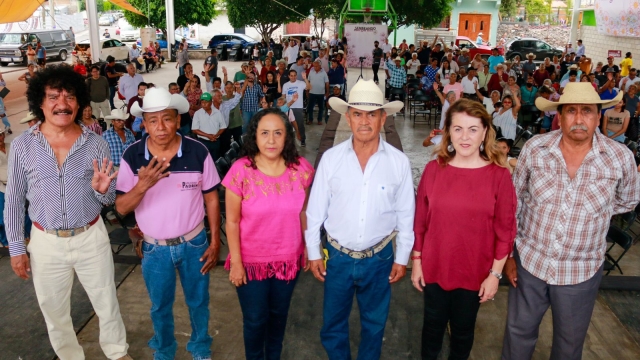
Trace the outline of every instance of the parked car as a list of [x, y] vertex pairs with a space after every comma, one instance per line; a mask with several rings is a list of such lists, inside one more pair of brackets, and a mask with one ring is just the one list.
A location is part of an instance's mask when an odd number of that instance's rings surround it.
[[[283, 36], [283, 41], [286, 39], [294, 38], [301, 44], [300, 48], [302, 51], [302, 49], [307, 37], [311, 38], [312, 36], [316, 36], [313, 34], [287, 34]], [[320, 43], [321, 47], [324, 46], [328, 47], [328, 45], [326, 41], [322, 39], [321, 39]]]
[[[108, 55], [112, 56], [118, 61], [129, 62], [129, 46], [122, 42], [118, 40], [114, 39], [104, 39], [100, 41], [101, 48], [100, 51], [100, 61], [105, 61]], [[84, 52], [89, 46], [89, 39], [78, 43], [78, 45]]]
[[10, 63], [18, 63], [27, 64], [27, 59], [26, 52], [28, 44], [36, 45], [39, 40], [46, 50], [47, 58], [58, 58], [65, 62], [68, 54], [72, 52], [75, 47], [75, 36], [68, 30], [35, 30], [26, 32], [12, 33], [0, 33], [0, 66], [6, 66]]
[[[189, 38], [187, 38], [188, 49], [203, 49], [203, 46], [201, 42], [197, 40]], [[180, 35], [178, 35], [178, 31], [176, 31], [174, 36], [175, 40], [175, 46], [177, 46], [181, 42], [183, 37]]]
[[[485, 59], [492, 55], [492, 51], [493, 47], [485, 45], [478, 45], [473, 41], [469, 38], [464, 36], [457, 36], [455, 43], [460, 49], [465, 48], [469, 49], [469, 55], [472, 60], [478, 52], [484, 60]], [[504, 56], [504, 49], [499, 48], [499, 54]]]
[[136, 28], [129, 24], [126, 20], [120, 18], [119, 22], [120, 36], [120, 40], [123, 41], [136, 41], [136, 40], [140, 35], [140, 30]]
[[229, 49], [236, 44], [242, 44], [242, 47], [251, 46], [259, 44], [259, 41], [245, 34], [236, 33], [232, 34], [222, 34], [214, 35], [209, 42], [208, 49], [216, 48], [220, 44], [226, 44]]
[[[159, 44], [162, 50], [167, 48], [167, 38], [160, 30], [156, 30], [156, 40]], [[198, 49], [203, 49], [202, 43], [197, 40], [193, 39], [187, 39], [188, 48], [193, 50]], [[182, 40], [182, 36], [178, 35], [177, 30], [174, 36], [175, 40], [175, 44], [174, 47], [177, 47]], [[138, 38], [136, 42], [138, 47], [142, 47], [142, 43], [141, 38]]]
[[101, 17], [100, 15], [99, 22], [98, 20], [100, 26], [111, 26], [113, 23], [113, 17], [109, 15], [102, 15]]
[[516, 55], [520, 56], [521, 60], [526, 60], [526, 54], [532, 53], [536, 55], [536, 57], [534, 61], [538, 63], [543, 62], [546, 57], [551, 59], [555, 56], [561, 56], [564, 51], [564, 49], [560, 47], [555, 47], [544, 41], [536, 38], [520, 38], [516, 37], [506, 43], [506, 55], [507, 59], [513, 59]]

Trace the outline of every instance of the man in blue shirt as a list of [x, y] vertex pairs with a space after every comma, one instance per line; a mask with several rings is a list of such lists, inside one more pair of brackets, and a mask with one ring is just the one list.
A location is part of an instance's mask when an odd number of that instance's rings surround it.
[[483, 45], [483, 41], [482, 36], [483, 34], [484, 33], [480, 32], [477, 37], [476, 42], [477, 45]]
[[129, 118], [129, 114], [125, 113], [119, 109], [115, 109], [111, 111], [111, 115], [104, 118], [112, 120], [113, 127], [104, 132], [102, 136], [108, 143], [113, 164], [116, 170], [119, 168], [122, 155], [127, 148], [136, 141], [133, 132], [125, 127], [125, 120]]
[[328, 72], [329, 82], [331, 88], [337, 85], [342, 88], [344, 81], [344, 69], [339, 63], [337, 59], [331, 59], [331, 67]]
[[502, 64], [505, 63], [505, 59], [503, 56], [499, 55], [499, 52], [497, 48], [493, 48], [492, 51], [492, 55], [488, 58], [489, 70], [491, 74], [493, 74], [497, 72], [496, 67], [498, 64]]
[[41, 68], [42, 70], [46, 65], [46, 48], [41, 44], [40, 40], [38, 40], [36, 49], [37, 63]]

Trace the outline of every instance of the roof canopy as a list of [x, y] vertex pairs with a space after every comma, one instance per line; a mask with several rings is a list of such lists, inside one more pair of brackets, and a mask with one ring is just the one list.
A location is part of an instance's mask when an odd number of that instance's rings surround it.
[[[38, 7], [46, 2], [45, 0], [0, 0], [0, 24], [5, 23], [19, 22], [24, 21], [31, 17]], [[122, 8], [144, 16], [145, 15], [135, 8], [125, 0], [108, 0], [112, 3], [121, 7]]]

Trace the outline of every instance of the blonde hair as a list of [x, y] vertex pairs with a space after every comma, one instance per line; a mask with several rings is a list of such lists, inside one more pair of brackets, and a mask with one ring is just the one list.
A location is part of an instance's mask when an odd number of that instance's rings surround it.
[[504, 161], [496, 145], [496, 133], [492, 126], [492, 118], [487, 112], [484, 106], [479, 102], [467, 99], [459, 99], [450, 106], [446, 113], [444, 127], [442, 133], [442, 140], [437, 155], [438, 163], [444, 167], [455, 157], [455, 152], [449, 152], [447, 148], [451, 141], [450, 130], [452, 123], [452, 118], [454, 114], [460, 113], [464, 113], [472, 117], [478, 118], [481, 122], [483, 128], [487, 130], [483, 141], [484, 149], [480, 151], [480, 155], [484, 160], [502, 167], [506, 167]]

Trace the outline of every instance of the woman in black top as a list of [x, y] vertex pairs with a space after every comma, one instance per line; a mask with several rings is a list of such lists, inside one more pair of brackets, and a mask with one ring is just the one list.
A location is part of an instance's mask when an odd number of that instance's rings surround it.
[[263, 91], [266, 97], [267, 103], [271, 104], [275, 102], [281, 95], [278, 91], [278, 84], [275, 78], [275, 74], [273, 71], [269, 71], [266, 75], [266, 80], [263, 86]]

